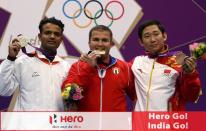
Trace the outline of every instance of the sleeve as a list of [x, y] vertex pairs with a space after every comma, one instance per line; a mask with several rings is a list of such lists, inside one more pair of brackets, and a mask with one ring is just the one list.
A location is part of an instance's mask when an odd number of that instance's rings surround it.
[[9, 96], [13, 94], [15, 90], [19, 85], [18, 78], [19, 78], [17, 74], [19, 73], [16, 72], [17, 70], [15, 66], [15, 62], [13, 61], [7, 60], [7, 59], [3, 61], [0, 66], [0, 95], [3, 96]]
[[86, 62], [79, 61], [73, 64], [72, 65], [68, 73], [68, 75], [66, 79], [63, 83], [62, 88], [63, 89], [65, 88], [67, 84], [75, 83], [81, 87], [83, 88], [88, 86], [89, 83], [92, 76], [93, 74], [94, 76], [95, 70], [96, 72], [95, 68], [86, 63]]
[[180, 87], [179, 90], [180, 95], [182, 96], [184, 100], [190, 102], [194, 102], [198, 99], [201, 89], [201, 85], [199, 77], [199, 73], [196, 70], [192, 73], [188, 74], [184, 74], [182, 73], [180, 77], [179, 82], [178, 82]]
[[137, 98], [136, 93], [134, 80], [134, 76], [131, 69], [132, 64], [130, 63], [128, 63], [127, 67], [128, 65], [128, 87], [126, 91], [128, 95], [133, 102], [133, 104], [136, 102]]
[[64, 73], [63, 82], [67, 77], [69, 69], [70, 71], [71, 65], [71, 64], [67, 61], [64, 60], [62, 63], [63, 63], [63, 69], [64, 67], [63, 71], [64, 69]]

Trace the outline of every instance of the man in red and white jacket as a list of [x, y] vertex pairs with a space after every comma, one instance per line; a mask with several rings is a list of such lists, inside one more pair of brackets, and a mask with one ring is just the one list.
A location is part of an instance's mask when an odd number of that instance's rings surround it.
[[168, 52], [168, 47], [165, 43], [166, 39], [167, 39], [167, 35], [163, 26], [159, 22], [155, 20], [151, 20], [144, 23], [139, 27], [139, 37], [140, 43], [144, 48], [147, 54], [148, 55], [142, 56], [138, 56], [133, 60], [132, 65], [132, 70], [134, 74], [135, 78], [135, 84], [137, 96], [138, 100], [135, 106], [135, 111], [178, 111], [185, 110], [185, 106], [186, 102], [195, 102], [198, 98], [201, 91], [200, 84], [199, 75], [195, 69], [196, 65], [196, 62], [194, 58], [190, 57], [185, 58], [182, 62], [183, 64], [178, 63], [177, 59], [178, 59], [176, 55], [171, 52]]
[[133, 75], [132, 76], [131, 68], [128, 63], [124, 62], [113, 57], [109, 55], [110, 48], [114, 45], [112, 41], [112, 34], [111, 30], [107, 27], [102, 25], [98, 25], [91, 29], [89, 36], [89, 45], [91, 52], [87, 54], [81, 56], [80, 60], [72, 65], [67, 78], [62, 87], [64, 88], [68, 84], [75, 83], [79, 85], [83, 90], [83, 96], [84, 96], [81, 100], [77, 102], [77, 111], [127, 111], [127, 105], [126, 94], [134, 101], [136, 100], [136, 96], [135, 91]]

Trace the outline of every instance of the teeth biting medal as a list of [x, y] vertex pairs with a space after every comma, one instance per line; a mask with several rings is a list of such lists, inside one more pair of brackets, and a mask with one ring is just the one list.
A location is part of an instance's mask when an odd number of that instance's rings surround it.
[[105, 53], [105, 51], [103, 50], [94, 50], [96, 54], [100, 55], [104, 55]]
[[106, 53], [105, 50], [106, 49], [101, 48], [97, 48], [95, 51], [94, 49], [95, 53], [95, 54], [100, 55], [104, 55]]

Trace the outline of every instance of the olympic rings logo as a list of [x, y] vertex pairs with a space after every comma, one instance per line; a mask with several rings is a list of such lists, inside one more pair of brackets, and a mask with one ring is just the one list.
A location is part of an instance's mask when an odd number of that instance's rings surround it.
[[[115, 0], [112, 0], [106, 4], [105, 8], [104, 9], [102, 3], [97, 0], [91, 0], [87, 1], [83, 8], [81, 4], [78, 0], [68, 0], [64, 2], [62, 9], [64, 16], [66, 16], [68, 18], [73, 20], [74, 25], [80, 28], [85, 28], [89, 26], [92, 22], [94, 20], [95, 25], [98, 25], [97, 19], [98, 19], [102, 16], [103, 12], [105, 13], [107, 18], [111, 20], [111, 21], [108, 26], [108, 27], [112, 26], [114, 20], [119, 20], [124, 14], [124, 8], [123, 4], [119, 1]], [[114, 17], [111, 11], [108, 10], [108, 7], [112, 5], [114, 3], [119, 4], [122, 10], [121, 14], [117, 17], [114, 18]], [[66, 7], [70, 2], [75, 2], [79, 7], [80, 8], [73, 12], [73, 15], [68, 15], [67, 10], [66, 12]], [[88, 23], [84, 25], [80, 25], [77, 21], [76, 18], [78, 18], [82, 13], [83, 11], [84, 13], [84, 14], [89, 20], [89, 22]], [[93, 16], [91, 11], [87, 9], [88, 5], [92, 3], [93, 2], [101, 7], [100, 8]]]

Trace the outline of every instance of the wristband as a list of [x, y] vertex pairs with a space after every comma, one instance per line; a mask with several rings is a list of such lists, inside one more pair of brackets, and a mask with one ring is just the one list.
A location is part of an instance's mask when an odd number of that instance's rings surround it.
[[11, 61], [15, 61], [17, 57], [12, 57], [8, 55], [7, 58], [7, 59]]

